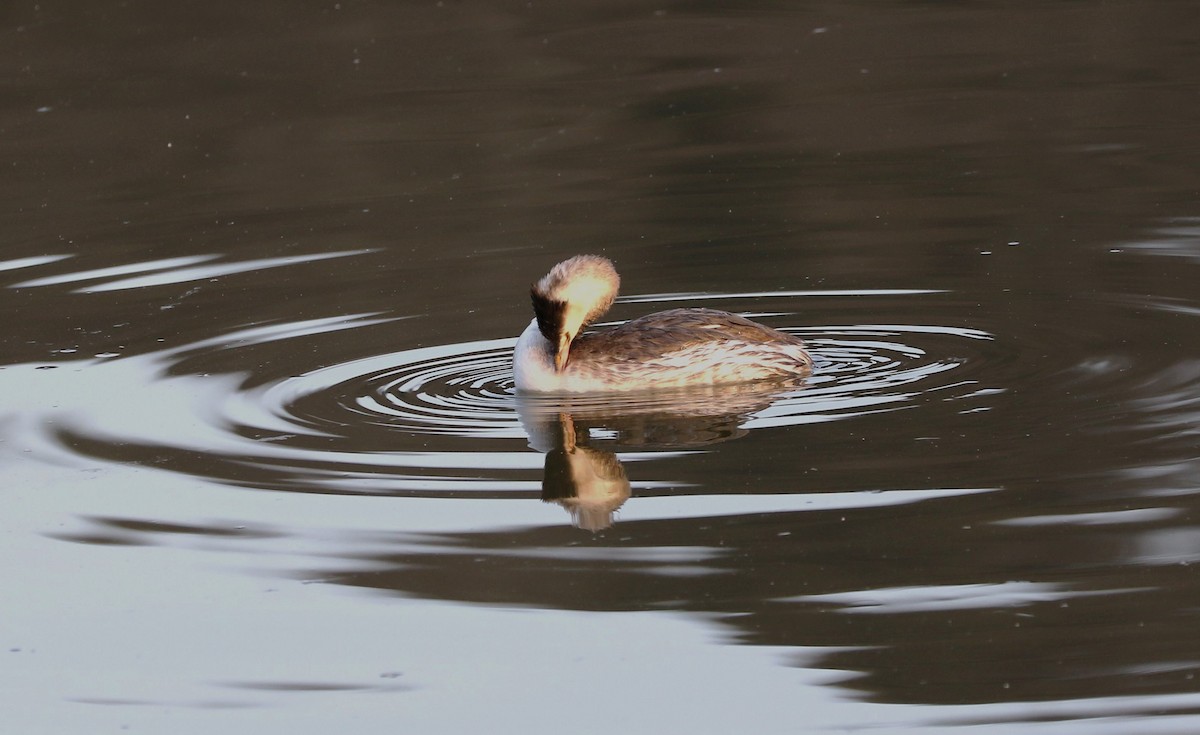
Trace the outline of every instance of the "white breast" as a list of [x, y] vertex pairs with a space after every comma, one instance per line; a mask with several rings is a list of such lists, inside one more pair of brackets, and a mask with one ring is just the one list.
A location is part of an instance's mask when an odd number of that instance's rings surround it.
[[553, 359], [553, 348], [541, 333], [535, 319], [529, 324], [520, 337], [514, 351], [514, 377], [517, 390], [528, 392], [593, 392], [620, 389], [602, 376], [586, 374], [574, 368], [560, 373], [555, 370]]
[[514, 351], [514, 373], [516, 388], [523, 391], [549, 392], [561, 389], [561, 380], [554, 368], [551, 346], [541, 333], [535, 319], [531, 321], [520, 337]]

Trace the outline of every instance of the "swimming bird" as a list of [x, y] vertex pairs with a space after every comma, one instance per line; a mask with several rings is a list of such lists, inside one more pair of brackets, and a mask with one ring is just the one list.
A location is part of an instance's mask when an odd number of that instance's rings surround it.
[[620, 279], [610, 259], [594, 255], [578, 255], [555, 265], [547, 274], [530, 287], [535, 317], [518, 340], [514, 353], [514, 371], [517, 390], [524, 392], [600, 392], [803, 378], [811, 371], [812, 361], [801, 339], [731, 313], [705, 308], [672, 309], [644, 316], [611, 328], [590, 332], [582, 330], [608, 311], [618, 292]]

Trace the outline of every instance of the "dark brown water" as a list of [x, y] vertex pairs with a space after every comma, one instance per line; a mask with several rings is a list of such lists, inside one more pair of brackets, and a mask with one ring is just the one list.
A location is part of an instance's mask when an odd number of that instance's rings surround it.
[[[6, 478], [0, 527], [0, 705], [13, 732], [566, 732], [1193, 733], [1200, 730], [1200, 180], [1200, 16], [1189, 2], [886, 3], [341, 3], [37, 3], [0, 13], [0, 194], [0, 298], [7, 320], [0, 344], [0, 465]], [[616, 260], [626, 292], [612, 320], [688, 304], [736, 310], [809, 339], [818, 367], [805, 386], [570, 401], [518, 400], [512, 389], [510, 349], [530, 317], [526, 287], [558, 258], [597, 251]]]

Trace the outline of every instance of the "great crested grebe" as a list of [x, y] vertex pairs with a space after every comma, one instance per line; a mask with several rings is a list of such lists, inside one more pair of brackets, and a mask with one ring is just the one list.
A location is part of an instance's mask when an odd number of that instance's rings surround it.
[[673, 309], [652, 314], [600, 331], [580, 334], [584, 328], [606, 312], [617, 295], [620, 279], [611, 261], [596, 255], [579, 255], [559, 263], [530, 288], [535, 318], [520, 336], [514, 352], [514, 371], [517, 390], [533, 392], [594, 392], [705, 385], [803, 377], [811, 371], [812, 361], [800, 338], [767, 327], [732, 313], [703, 308]]

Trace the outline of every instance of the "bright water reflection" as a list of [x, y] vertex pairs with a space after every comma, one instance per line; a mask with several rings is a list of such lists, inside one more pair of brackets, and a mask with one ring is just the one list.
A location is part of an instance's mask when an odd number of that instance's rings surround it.
[[[16, 411], [23, 442], [49, 460], [66, 463], [78, 455], [145, 464], [260, 487], [307, 491], [437, 497], [472, 492], [491, 497], [531, 496], [538, 483], [518, 474], [540, 463], [524, 446], [547, 452], [546, 473], [559, 473], [563, 447], [597, 445], [586, 455], [628, 483], [611, 448], [663, 450], [697, 448], [760, 429], [817, 424], [920, 406], [931, 399], [965, 404], [960, 410], [985, 411], [1004, 391], [958, 373], [971, 362], [970, 374], [987, 372], [973, 346], [992, 338], [978, 330], [900, 325], [805, 328], [818, 370], [800, 386], [727, 386], [698, 390], [563, 399], [517, 398], [512, 388], [512, 338], [434, 346], [351, 360], [276, 379], [251, 372], [210, 373], [197, 366], [232, 351], [246, 365], [261, 360], [254, 353], [339, 332], [395, 327], [402, 318], [360, 314], [250, 327], [192, 343], [133, 356], [11, 366], [4, 375], [14, 394], [28, 396], [29, 404]], [[97, 276], [97, 271], [22, 280], [12, 288], [67, 284]], [[638, 486], [647, 489], [686, 485], [688, 481], [643, 479]], [[624, 456], [625, 461], [675, 458], [679, 451]], [[462, 440], [492, 441], [498, 449], [485, 451]], [[40, 401], [43, 395], [57, 395], [60, 404], [47, 410]], [[178, 281], [169, 268], [158, 276], [164, 284]], [[174, 264], [185, 273], [195, 267], [181, 259]], [[113, 394], [122, 396], [124, 407], [115, 411]], [[114, 266], [105, 275], [131, 272]]]

